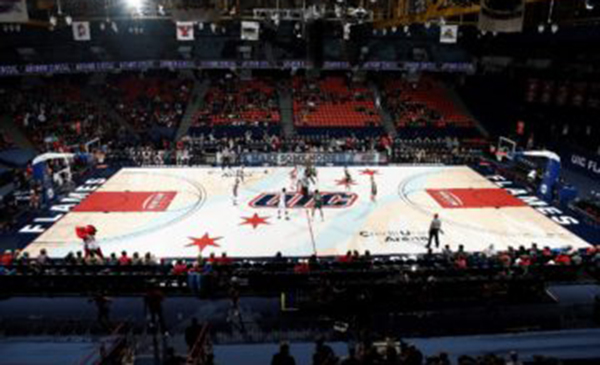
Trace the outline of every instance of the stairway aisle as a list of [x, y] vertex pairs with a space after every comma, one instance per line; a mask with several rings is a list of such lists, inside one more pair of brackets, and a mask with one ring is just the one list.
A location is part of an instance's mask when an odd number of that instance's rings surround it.
[[293, 104], [293, 97], [290, 89], [278, 86], [278, 96], [280, 112], [281, 119], [282, 135], [287, 138], [292, 136], [296, 133], [294, 125]]
[[208, 79], [201, 80], [195, 79], [190, 100], [187, 106], [183, 117], [175, 136], [175, 140], [178, 140], [187, 134], [189, 129], [193, 123], [193, 119], [197, 112], [199, 110], [204, 107], [204, 99], [207, 92], [210, 86], [210, 83]]
[[17, 125], [11, 117], [7, 115], [0, 115], [0, 130], [10, 139], [14, 142], [16, 148], [23, 149], [34, 149], [34, 145], [30, 142], [21, 126]]
[[371, 82], [369, 85], [373, 93], [375, 100], [375, 105], [378, 112], [381, 118], [381, 122], [382, 126], [388, 135], [395, 137], [397, 133], [396, 131], [395, 124], [391, 115], [383, 106], [381, 103], [382, 97], [378, 87], [375, 83]]
[[457, 109], [461, 111], [464, 115], [469, 117], [470, 119], [474, 121], [476, 129], [484, 136], [489, 138], [490, 134], [485, 128], [474, 116], [470, 111], [462, 99], [453, 88], [444, 83], [439, 83], [445, 92], [449, 100], [453, 102]]

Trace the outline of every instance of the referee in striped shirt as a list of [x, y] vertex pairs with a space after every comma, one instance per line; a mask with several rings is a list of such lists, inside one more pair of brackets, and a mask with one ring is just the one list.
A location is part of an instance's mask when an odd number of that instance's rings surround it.
[[436, 248], [439, 248], [440, 245], [439, 240], [439, 234], [441, 230], [441, 221], [438, 214], [435, 214], [433, 219], [431, 222], [429, 230], [429, 236], [428, 240], [427, 249], [431, 248], [431, 244], [433, 239], [435, 239]]

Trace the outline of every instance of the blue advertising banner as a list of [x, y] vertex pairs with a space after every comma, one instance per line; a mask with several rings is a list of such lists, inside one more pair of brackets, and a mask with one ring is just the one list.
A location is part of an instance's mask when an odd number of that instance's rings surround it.
[[561, 153], [562, 162], [565, 167], [577, 172], [584, 174], [588, 176], [593, 179], [600, 181], [600, 156], [596, 155], [593, 155], [565, 149]]
[[387, 158], [384, 154], [378, 153], [287, 153], [246, 153], [241, 156], [241, 161], [244, 165], [251, 166], [257, 166], [267, 164], [275, 166], [283, 166], [304, 165], [309, 161], [315, 165], [319, 166], [328, 165], [336, 165], [340, 166], [351, 165], [379, 165], [387, 163]]

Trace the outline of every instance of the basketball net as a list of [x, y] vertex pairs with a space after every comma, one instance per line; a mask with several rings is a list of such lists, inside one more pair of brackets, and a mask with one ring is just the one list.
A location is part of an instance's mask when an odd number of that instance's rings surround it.
[[502, 150], [498, 150], [495, 154], [498, 162], [502, 162], [503, 160], [507, 158], [508, 154], [506, 151]]

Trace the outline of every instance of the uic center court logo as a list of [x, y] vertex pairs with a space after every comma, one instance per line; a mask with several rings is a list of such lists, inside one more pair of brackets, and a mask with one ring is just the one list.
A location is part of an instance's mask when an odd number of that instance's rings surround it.
[[[358, 198], [357, 194], [349, 192], [322, 192], [321, 195], [322, 196], [323, 208], [346, 208], [351, 207]], [[315, 204], [314, 195], [304, 195], [300, 193], [293, 192], [285, 194], [286, 206], [288, 208], [313, 208]], [[251, 201], [249, 205], [254, 208], [275, 208], [279, 207], [280, 193], [262, 193]]]

